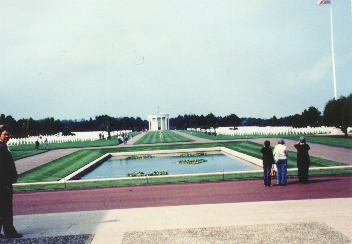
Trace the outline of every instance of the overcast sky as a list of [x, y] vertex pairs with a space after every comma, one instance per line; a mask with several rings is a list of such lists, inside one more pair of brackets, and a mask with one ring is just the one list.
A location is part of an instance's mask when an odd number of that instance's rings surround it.
[[[61, 0], [57, 1], [37, 0], [0, 0], [0, 54], [0, 91], [1, 113], [12, 116], [16, 119], [26, 118], [41, 119], [48, 117], [59, 119], [86, 119], [105, 114], [114, 117], [140, 117], [146, 120], [148, 115], [159, 112], [169, 113], [171, 117], [187, 114], [225, 116], [234, 113], [240, 117], [270, 118], [274, 115], [282, 117], [299, 113], [313, 105], [322, 112], [327, 101], [334, 98], [332, 69], [330, 23], [330, 5], [318, 6], [316, 0], [279, 1], [275, 0], [222, 0], [218, 1], [150, 0]], [[352, 92], [352, 23], [351, 2], [347, 0], [332, 0], [337, 87], [337, 96], [346, 96]]]

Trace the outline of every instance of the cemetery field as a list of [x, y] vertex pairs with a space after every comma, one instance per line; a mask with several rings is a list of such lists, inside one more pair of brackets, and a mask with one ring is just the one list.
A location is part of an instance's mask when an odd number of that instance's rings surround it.
[[305, 136], [307, 143], [315, 143], [330, 146], [348, 148], [352, 148], [352, 137], [347, 137], [347, 138], [342, 135], [305, 135], [303, 134], [299, 135], [300, 134], [291, 135], [293, 134], [283, 135], [272, 134], [268, 135], [237, 135], [233, 136], [229, 135], [217, 134], [215, 135], [202, 132], [197, 132], [184, 130], [181, 132], [195, 136], [207, 139], [214, 140], [224, 140], [243, 139], [266, 138], [280, 138], [298, 141], [300, 136]]
[[[118, 141], [117, 137], [114, 136], [110, 138], [112, 139], [97, 140], [93, 141], [88, 140], [86, 141], [79, 141], [81, 140], [76, 141], [60, 142], [50, 143], [48, 148], [51, 150], [59, 149], [76, 148], [99, 147], [110, 146], [114, 146], [118, 145]], [[44, 149], [44, 144], [40, 143], [39, 149], [35, 151], [35, 145], [33, 144], [27, 144], [15, 145], [9, 146], [10, 150], [12, 153], [14, 160], [16, 160], [27, 157], [46, 152], [47, 150]], [[135, 136], [141, 133], [139, 132], [133, 132], [132, 135]]]
[[[180, 149], [184, 148], [215, 147], [226, 147], [252, 156], [257, 158], [261, 158], [260, 150], [262, 146], [256, 143], [245, 141], [234, 141], [232, 142], [219, 142], [195, 144], [184, 144], [162, 145], [131, 147], [106, 148], [88, 149], [84, 149], [48, 163], [32, 170], [19, 175], [18, 183], [45, 182], [52, 181], [57, 181], [61, 179], [75, 171], [94, 160], [107, 153], [117, 152], [161, 150]], [[227, 180], [249, 178], [261, 178], [263, 173], [247, 173], [243, 174], [210, 175], [194, 176], [187, 176], [159, 178], [133, 178], [126, 180], [102, 181], [75, 183], [52, 184], [37, 186], [15, 186], [13, 190], [17, 191], [64, 188], [75, 188], [98, 187], [113, 186], [160, 183], [181, 182], [190, 182], [216, 180]], [[343, 164], [320, 158], [311, 157], [311, 167], [339, 166]], [[320, 174], [351, 174], [352, 170], [328, 170], [316, 172], [311, 171], [309, 175]], [[288, 168], [296, 168], [296, 152], [289, 152]], [[289, 176], [296, 176], [298, 172], [289, 172]]]
[[136, 142], [133, 144], [148, 144], [165, 143], [184, 142], [190, 142], [193, 141], [189, 139], [175, 133], [171, 131], [162, 131], [162, 139], [159, 131], [149, 131], [141, 138]]

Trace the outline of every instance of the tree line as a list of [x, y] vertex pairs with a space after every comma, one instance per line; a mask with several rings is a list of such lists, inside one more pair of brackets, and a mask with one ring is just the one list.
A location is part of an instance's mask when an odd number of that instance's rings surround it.
[[[332, 99], [326, 103], [323, 113], [313, 106], [306, 108], [302, 113], [279, 118], [275, 116], [268, 119], [239, 117], [234, 113], [223, 117], [214, 115], [212, 112], [207, 115], [179, 115], [174, 118], [170, 118], [170, 129], [204, 128], [203, 129], [220, 127], [241, 126], [284, 126], [301, 127], [334, 126], [340, 128], [347, 137], [347, 128], [352, 125], [352, 92], [348, 97], [341, 96], [338, 100]], [[77, 120], [56, 120], [52, 117], [39, 120], [35, 120], [31, 118], [15, 120], [11, 115], [6, 116], [2, 113], [0, 116], [0, 124], [7, 124], [13, 128], [13, 135], [16, 137], [22, 137], [47, 134], [49, 135], [56, 134], [60, 132], [67, 135], [74, 131], [80, 132], [83, 131], [104, 131], [125, 130], [140, 131], [144, 129], [148, 129], [148, 120], [143, 120], [139, 117], [119, 117], [115, 118], [107, 115], [101, 115], [94, 118]]]
[[348, 136], [348, 127], [352, 127], [352, 93], [346, 97], [342, 96], [338, 100], [332, 99], [326, 103], [323, 113], [322, 113], [316, 108], [312, 106], [306, 109], [300, 114], [296, 114], [284, 117], [278, 118], [275, 115], [268, 119], [239, 117], [235, 114], [231, 114], [225, 117], [217, 116], [211, 113], [205, 116], [191, 115], [178, 116], [178, 117], [170, 119], [170, 128], [173, 129], [200, 128], [208, 128], [212, 127], [215, 128], [219, 127], [238, 126], [290, 126], [298, 128], [310, 126], [310, 127], [329, 126], [334, 126], [341, 129], [345, 136]]

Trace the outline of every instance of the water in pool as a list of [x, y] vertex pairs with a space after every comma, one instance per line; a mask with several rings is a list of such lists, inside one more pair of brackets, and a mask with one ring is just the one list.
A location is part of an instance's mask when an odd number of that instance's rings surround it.
[[[117, 178], [127, 177], [125, 176], [129, 173], [138, 172], [150, 173], [156, 171], [165, 171], [169, 173], [169, 175], [188, 174], [203, 173], [224, 172], [239, 171], [248, 171], [261, 169], [260, 167], [242, 160], [229, 157], [223, 154], [213, 154], [211, 155], [205, 155], [194, 157], [184, 157], [180, 156], [166, 157], [159, 157], [129, 160], [112, 157], [90, 172], [80, 178], [83, 179]], [[205, 159], [208, 161], [198, 164], [181, 164], [176, 162], [180, 160], [193, 160], [195, 159]]]

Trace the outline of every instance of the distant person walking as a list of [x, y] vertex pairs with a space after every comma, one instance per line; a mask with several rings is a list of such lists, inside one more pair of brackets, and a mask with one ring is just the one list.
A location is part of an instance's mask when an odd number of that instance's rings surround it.
[[285, 143], [283, 139], [279, 139], [278, 143], [279, 144], [275, 146], [273, 154], [275, 159], [275, 162], [277, 170], [277, 184], [280, 185], [285, 185], [287, 184], [287, 180], [286, 176], [287, 172], [287, 158], [288, 154], [287, 147], [284, 145]]
[[160, 138], [163, 138], [163, 134], [161, 130], [160, 131]]
[[35, 142], [35, 148], [37, 151], [39, 147], [39, 143], [38, 138]]
[[126, 145], [128, 141], [128, 136], [127, 132], [124, 136], [124, 144]]
[[309, 152], [310, 148], [310, 147], [307, 143], [306, 145], [306, 141], [305, 137], [301, 136], [298, 143], [293, 146], [297, 149], [297, 162], [298, 174], [298, 178], [300, 183], [307, 184], [308, 182], [308, 176], [310, 161], [308, 150]]
[[49, 143], [47, 139], [48, 138], [45, 138], [44, 143], [44, 149], [47, 150], [48, 150], [48, 147]]
[[264, 143], [264, 146], [261, 150], [263, 162], [264, 178], [264, 186], [272, 186], [271, 183], [271, 178], [270, 173], [273, 168], [274, 162], [273, 152], [271, 148], [270, 147], [270, 141], [266, 140]]
[[13, 195], [13, 188], [12, 184], [17, 183], [17, 172], [14, 161], [12, 155], [7, 146], [10, 136], [11, 127], [4, 125], [0, 125], [0, 222], [3, 227], [4, 233], [7, 238], [19, 238], [23, 236], [18, 233], [13, 225], [13, 205], [12, 201]]

